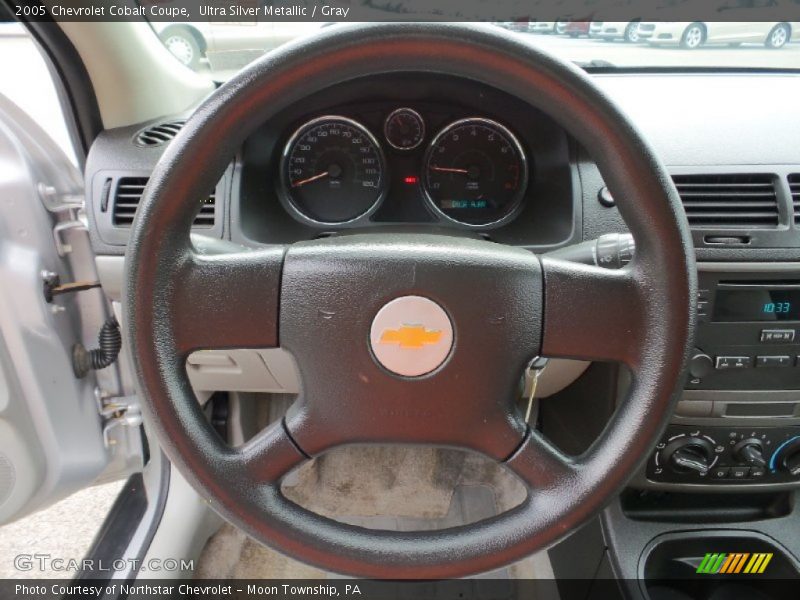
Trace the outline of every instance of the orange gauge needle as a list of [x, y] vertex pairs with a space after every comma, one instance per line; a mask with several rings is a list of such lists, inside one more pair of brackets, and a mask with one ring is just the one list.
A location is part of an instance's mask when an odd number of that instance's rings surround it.
[[293, 182], [291, 187], [299, 187], [306, 184], [322, 178], [328, 176], [330, 172], [326, 171], [315, 175], [299, 181]]
[[469, 172], [467, 169], [451, 168], [432, 166], [430, 168], [435, 171], [455, 173], [468, 174]]

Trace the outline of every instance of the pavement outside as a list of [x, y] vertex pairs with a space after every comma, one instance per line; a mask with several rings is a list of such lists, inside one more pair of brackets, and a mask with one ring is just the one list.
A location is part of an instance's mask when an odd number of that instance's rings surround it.
[[120, 481], [82, 490], [44, 510], [28, 516], [0, 528], [0, 579], [29, 578], [71, 578], [76, 571], [39, 570], [37, 565], [29, 571], [20, 570], [15, 567], [15, 557], [22, 555], [50, 555], [49, 559], [82, 560], [125, 482]]

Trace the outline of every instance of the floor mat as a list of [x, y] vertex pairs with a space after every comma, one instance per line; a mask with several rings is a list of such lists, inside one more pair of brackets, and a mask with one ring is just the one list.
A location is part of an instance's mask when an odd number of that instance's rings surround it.
[[[208, 543], [202, 554], [195, 574], [197, 578], [290, 579], [342, 578], [343, 576], [319, 570], [301, 563], [265, 547], [227, 523]], [[440, 529], [478, 521], [498, 514], [494, 492], [488, 486], [459, 486], [453, 491], [449, 509], [445, 515], [439, 518], [409, 517], [381, 515], [371, 516], [339, 516], [337, 520], [361, 527], [394, 531], [424, 531]], [[513, 575], [506, 569], [481, 574], [480, 578], [509, 578]]]
[[[519, 480], [494, 462], [479, 455], [452, 449], [408, 447], [349, 447], [335, 450], [307, 463], [285, 480], [282, 490], [288, 498], [312, 511], [356, 526], [394, 531], [427, 531], [473, 523], [509, 510], [524, 500], [526, 491]], [[199, 578], [308, 579], [342, 577], [303, 564], [263, 546], [232, 526], [226, 524], [208, 542], [199, 560], [195, 576]], [[544, 553], [505, 569], [491, 572], [472, 579], [499, 578], [531, 578], [551, 576], [550, 566]], [[473, 582], [466, 597], [481, 597]]]

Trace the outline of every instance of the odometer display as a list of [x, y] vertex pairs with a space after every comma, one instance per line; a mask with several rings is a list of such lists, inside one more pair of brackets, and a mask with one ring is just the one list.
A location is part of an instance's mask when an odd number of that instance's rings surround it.
[[281, 179], [285, 195], [290, 205], [301, 218], [317, 224], [339, 224], [349, 222], [368, 215], [376, 209], [382, 199], [385, 188], [385, 161], [378, 142], [362, 125], [348, 118], [337, 116], [326, 116], [311, 121], [302, 126], [291, 138], [285, 147], [281, 168]]
[[424, 189], [433, 209], [440, 215], [457, 222], [476, 227], [500, 224], [511, 217], [519, 206], [527, 185], [528, 171], [524, 152], [518, 140], [508, 129], [496, 122], [487, 119], [471, 118], [457, 121], [444, 128], [432, 141], [425, 158]]

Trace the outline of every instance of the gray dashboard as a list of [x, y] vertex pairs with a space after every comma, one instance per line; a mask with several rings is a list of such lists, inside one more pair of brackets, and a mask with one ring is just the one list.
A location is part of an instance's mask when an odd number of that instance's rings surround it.
[[[536, 110], [498, 92], [469, 82], [418, 74], [403, 79], [354, 82], [321, 98], [309, 98], [275, 122], [266, 124], [244, 146], [214, 193], [213, 225], [199, 228], [201, 233], [249, 244], [284, 243], [335, 232], [337, 227], [310, 227], [291, 218], [276, 194], [277, 167], [286, 137], [302, 120], [328, 113], [353, 115], [374, 131], [379, 130], [382, 116], [392, 108], [409, 105], [426, 107], [442, 121], [472, 114], [494, 118], [518, 133], [532, 166], [529, 185], [521, 213], [507, 225], [478, 233], [502, 243], [525, 246], [540, 251], [626, 229], [615, 208], [597, 202], [603, 183], [593, 163], [557, 124]], [[754, 73], [625, 73], [594, 75], [596, 82], [634, 119], [674, 175], [759, 174], [774, 177], [778, 222], [774, 228], [753, 227], [745, 244], [706, 243], [705, 237], [728, 228], [702, 227], [694, 234], [700, 260], [799, 260], [800, 243], [788, 177], [800, 171], [800, 115], [795, 102], [800, 85], [797, 75]], [[93, 242], [99, 254], [124, 254], [127, 227], [114, 224], [114, 195], [121, 178], [145, 178], [167, 145], [143, 146], [137, 142], [144, 129], [183, 120], [187, 115], [172, 115], [153, 123], [106, 131], [94, 143], [86, 166], [87, 202]], [[415, 225], [454, 228], [427, 218], [419, 206], [403, 211], [409, 196], [391, 210], [380, 211], [369, 226]], [[421, 165], [400, 155], [397, 173], [417, 175]]]
[[[574, 146], [561, 127], [532, 107], [504, 93], [470, 81], [422, 73], [353, 80], [298, 103], [258, 129], [231, 159], [231, 166], [214, 192], [214, 224], [197, 233], [230, 239], [243, 244], [289, 243], [356, 228], [395, 227], [432, 229], [485, 237], [501, 243], [524, 246], [539, 251], [577, 242], [580, 238], [581, 211], [577, 171], [574, 167]], [[386, 194], [370, 217], [339, 224], [314, 223], [299, 217], [286, 200], [288, 190], [282, 179], [283, 154], [289, 139], [302, 125], [335, 115], [355, 122], [374, 136], [385, 158]], [[423, 163], [435, 137], [451, 123], [472, 118], [497, 124], [515, 134], [528, 167], [518, 211], [498, 225], [468, 226], [439, 217], [426, 200]], [[132, 183], [140, 194], [146, 176], [187, 115], [173, 115], [151, 123], [104, 132], [94, 144], [87, 163], [87, 181], [91, 182], [88, 201], [94, 242], [107, 254], [123, 254], [131, 219], [121, 219], [117, 207], [126, 210]], [[418, 148], [401, 151], [391, 147], [383, 132], [387, 116], [402, 107], [411, 107], [425, 118], [426, 133]]]
[[[686, 206], [702, 274], [701, 282], [754, 278], [796, 285], [800, 280], [800, 115], [796, 100], [800, 93], [800, 76], [784, 73], [595, 73], [595, 82], [627, 112], [666, 163]], [[314, 226], [294, 219], [279, 196], [277, 169], [286, 140], [304, 121], [326, 114], [341, 114], [364, 123], [373, 132], [379, 131], [385, 115], [397, 107], [411, 106], [425, 114], [435, 130], [453, 119], [475, 115], [496, 120], [517, 134], [531, 164], [531, 177], [521, 209], [513, 220], [485, 231], [427, 218], [422, 201], [412, 193], [398, 194], [390, 210], [378, 211], [360, 228], [441, 231], [451, 234], [482, 237], [540, 252], [627, 230], [592, 159], [550, 118], [510, 97], [468, 81], [418, 74], [401, 78], [357, 81], [301, 103], [261, 129], [242, 146], [215, 190], [208, 190], [213, 201], [202, 205], [196, 232], [249, 245], [284, 243], [341, 233], [349, 227]], [[156, 138], [163, 124], [178, 123], [187, 115], [171, 115], [153, 123], [107, 131], [97, 138], [86, 165], [87, 207], [93, 244], [108, 278], [108, 257], [116, 256], [119, 281], [127, 236], [124, 220], [115, 223], [115, 192], [121, 183], [145, 179], [167, 145], [142, 146], [141, 136], [156, 127]], [[703, 389], [701, 405], [696, 391], [688, 390], [675, 418], [675, 426], [726, 427], [800, 426], [800, 376], [780, 389], [750, 389], [746, 403], [730, 401], [731, 391]], [[422, 154], [391, 156], [399, 173], [418, 173]], [[795, 407], [785, 414], [769, 414], [775, 395]], [[636, 486], [669, 488], [675, 484], [649, 481], [642, 472]], [[768, 484], [731, 482], [727, 492], [751, 487], [769, 489]], [[680, 483], [681, 489], [703, 490], [709, 487], [701, 483]], [[747, 346], [755, 353], [761, 351], [753, 339], [732, 345]], [[788, 349], [766, 348], [774, 353]]]

